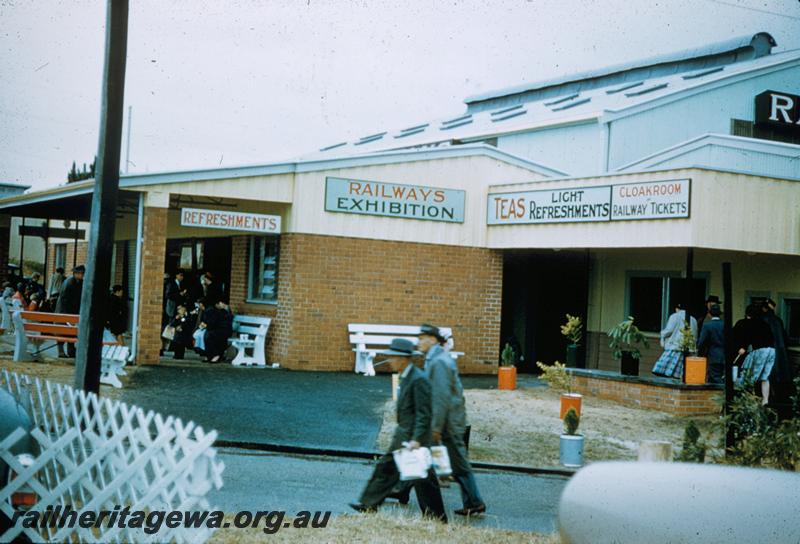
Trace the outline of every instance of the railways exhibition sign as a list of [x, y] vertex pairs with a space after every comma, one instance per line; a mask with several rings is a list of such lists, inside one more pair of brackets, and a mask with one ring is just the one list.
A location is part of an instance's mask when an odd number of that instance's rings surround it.
[[466, 192], [462, 190], [445, 189], [414, 185], [405, 185], [390, 183], [339, 178], [327, 176], [326, 180], [325, 211], [344, 213], [460, 223], [464, 222], [464, 213]]
[[689, 218], [691, 179], [681, 179], [576, 188], [538, 190], [513, 193], [489, 193], [487, 205], [487, 225], [494, 225], [596, 222]]

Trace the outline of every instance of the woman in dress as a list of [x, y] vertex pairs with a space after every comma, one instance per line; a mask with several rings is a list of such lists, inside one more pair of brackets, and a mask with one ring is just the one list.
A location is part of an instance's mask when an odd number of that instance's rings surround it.
[[[682, 380], [684, 367], [684, 353], [681, 347], [683, 339], [683, 330], [685, 326], [686, 313], [681, 304], [676, 304], [675, 311], [669, 318], [666, 326], [660, 333], [660, 344], [665, 350], [656, 362], [652, 370], [653, 374], [660, 376]], [[694, 317], [690, 317], [690, 326], [693, 337], [697, 339], [697, 322]]]
[[762, 402], [763, 406], [768, 403], [770, 389], [769, 376], [775, 362], [775, 352], [772, 333], [768, 324], [761, 319], [761, 310], [758, 305], [752, 304], [746, 308], [746, 318], [737, 322], [733, 330], [734, 342], [740, 356], [746, 354], [738, 384], [749, 386], [761, 381]]

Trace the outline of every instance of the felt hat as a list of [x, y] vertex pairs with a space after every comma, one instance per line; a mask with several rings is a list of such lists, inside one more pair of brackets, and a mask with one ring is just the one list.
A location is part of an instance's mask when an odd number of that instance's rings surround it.
[[411, 357], [417, 355], [421, 355], [421, 353], [415, 350], [415, 346], [413, 342], [404, 338], [396, 338], [392, 340], [388, 349], [378, 353], [381, 355], [392, 356]]

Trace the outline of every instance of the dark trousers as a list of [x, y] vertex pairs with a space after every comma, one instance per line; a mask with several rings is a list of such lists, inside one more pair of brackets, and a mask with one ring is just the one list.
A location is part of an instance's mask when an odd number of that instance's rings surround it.
[[[399, 474], [392, 454], [388, 453], [382, 456], [378, 461], [372, 476], [366, 486], [360, 498], [361, 504], [370, 507], [377, 507], [385, 500], [399, 482]], [[407, 482], [414, 486], [422, 514], [447, 522], [447, 518], [438, 482], [434, 472], [431, 468], [426, 479]]]
[[60, 354], [64, 353], [64, 345], [66, 344], [66, 354], [68, 357], [75, 358], [76, 354], [76, 350], [75, 343], [66, 343], [57, 342], [57, 349]]
[[442, 444], [447, 448], [454, 479], [459, 485], [461, 492], [462, 501], [465, 508], [475, 507], [485, 504], [478, 489], [476, 481], [470, 464], [467, 457], [467, 453], [463, 433], [455, 432], [445, 429], [442, 438]]

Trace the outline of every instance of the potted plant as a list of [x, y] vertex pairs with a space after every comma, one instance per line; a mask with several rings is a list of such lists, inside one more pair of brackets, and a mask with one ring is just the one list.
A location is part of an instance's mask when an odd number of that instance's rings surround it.
[[628, 375], [638, 376], [639, 361], [641, 353], [637, 346], [642, 344], [645, 348], [649, 347], [647, 339], [634, 323], [634, 318], [630, 316], [611, 329], [607, 334], [609, 338], [609, 346], [612, 350], [612, 356], [616, 359], [621, 361], [621, 374]]
[[543, 371], [541, 378], [547, 382], [549, 386], [555, 390], [560, 392], [560, 418], [563, 419], [570, 408], [574, 408], [580, 416], [582, 401], [582, 395], [572, 391], [573, 381], [572, 375], [566, 370], [566, 366], [557, 361], [552, 365], [546, 365], [540, 361], [535, 364]]
[[580, 417], [574, 408], [570, 408], [567, 412], [564, 418], [564, 433], [560, 437], [560, 461], [563, 466], [568, 467], [581, 467], [583, 464], [583, 453], [584, 437], [576, 433], [580, 422]]
[[577, 367], [578, 351], [579, 345], [582, 339], [582, 323], [580, 317], [566, 314], [567, 322], [560, 327], [562, 336], [566, 338], [568, 342], [566, 357], [566, 362], [569, 367]]
[[501, 355], [501, 362], [500, 367], [498, 370], [498, 389], [503, 390], [512, 390], [516, 389], [516, 368], [514, 365], [516, 354], [510, 343], [506, 343]]
[[705, 357], [693, 356], [697, 350], [695, 337], [690, 326], [685, 324], [681, 331], [682, 335], [679, 345], [679, 349], [684, 353], [685, 371], [685, 383], [690, 384], [704, 384], [706, 381], [707, 359]]

